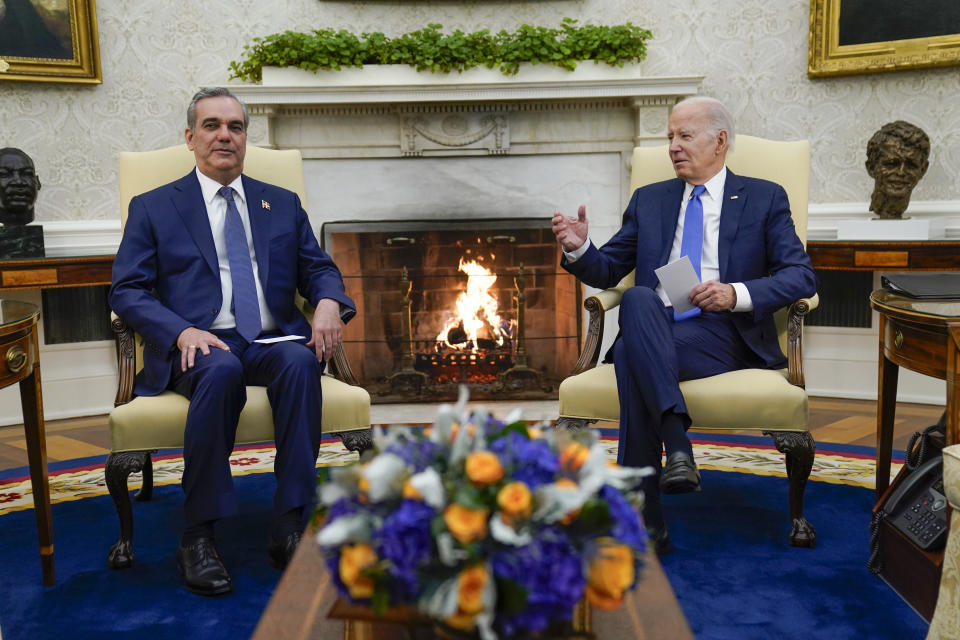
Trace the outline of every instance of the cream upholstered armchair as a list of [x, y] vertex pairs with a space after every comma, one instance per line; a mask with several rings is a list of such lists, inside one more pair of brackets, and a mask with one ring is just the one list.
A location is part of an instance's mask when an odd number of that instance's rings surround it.
[[[109, 551], [108, 565], [115, 570], [132, 566], [134, 559], [132, 548], [133, 520], [127, 476], [142, 470], [144, 479], [137, 500], [150, 500], [152, 492], [152, 453], [160, 448], [182, 448], [188, 400], [172, 391], [149, 397], [133, 397], [134, 375], [142, 366], [142, 344], [122, 319], [114, 314], [111, 323], [117, 339], [119, 382], [114, 409], [110, 415], [111, 451], [105, 466], [106, 483], [117, 508], [120, 525], [120, 538]], [[370, 447], [370, 396], [357, 382], [340, 347], [329, 365], [328, 374], [322, 377], [322, 428], [324, 433], [337, 433], [348, 449], [360, 451]], [[125, 223], [129, 202], [134, 196], [186, 175], [195, 165], [194, 155], [184, 144], [155, 151], [119, 154], [119, 185], [121, 204], [121, 219]], [[257, 179], [290, 189], [306, 200], [301, 156], [298, 150], [272, 150], [248, 146], [245, 161], [245, 173]], [[271, 441], [274, 437], [272, 413], [265, 387], [248, 386], [246, 404], [241, 414], [236, 437], [237, 444]], [[309, 317], [312, 311], [301, 298], [297, 303]]]
[[940, 584], [936, 606], [926, 640], [960, 640], [960, 444], [955, 444], [943, 449], [943, 471], [944, 493], [952, 509], [950, 520], [950, 529], [944, 554]]
[[[803, 517], [803, 496], [814, 458], [815, 444], [808, 430], [808, 401], [804, 386], [801, 351], [803, 317], [817, 305], [817, 296], [800, 300], [775, 315], [781, 346], [788, 358], [788, 368], [783, 370], [748, 369], [680, 383], [694, 429], [737, 430], [758, 430], [772, 436], [777, 449], [785, 454], [790, 489], [789, 500], [792, 525], [788, 540], [792, 546], [813, 547], [816, 539], [815, 529]], [[616, 379], [612, 364], [598, 364], [605, 313], [619, 305], [623, 292], [635, 283], [632, 272], [616, 287], [590, 297], [583, 303], [590, 315], [588, 332], [583, 349], [572, 376], [562, 382], [559, 389], [559, 425], [577, 429], [595, 421], [620, 421]], [[727, 155], [727, 167], [741, 175], [767, 179], [782, 185], [787, 192], [796, 229], [801, 240], [805, 243], [810, 161], [809, 142], [779, 142], [739, 134], [734, 151]], [[676, 177], [665, 146], [637, 147], [633, 155], [631, 188]]]

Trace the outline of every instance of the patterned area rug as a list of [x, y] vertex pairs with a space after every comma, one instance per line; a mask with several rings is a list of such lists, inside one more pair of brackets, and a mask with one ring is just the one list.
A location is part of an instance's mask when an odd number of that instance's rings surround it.
[[[695, 458], [701, 469], [786, 477], [783, 455], [774, 448], [769, 438], [742, 436], [715, 436], [711, 434], [693, 433]], [[862, 447], [842, 447], [826, 444], [818, 448], [810, 480], [870, 488], [874, 487], [875, 464], [872, 450]], [[51, 503], [57, 503], [108, 494], [104, 478], [102, 459], [92, 464], [50, 472]], [[275, 453], [272, 444], [239, 446], [230, 457], [234, 476], [272, 472]], [[22, 468], [22, 474], [0, 479], [0, 515], [32, 508], [32, 494], [29, 477]], [[183, 471], [183, 457], [178, 453], [161, 453], [154, 456], [154, 481], [156, 486], [179, 484]], [[341, 465], [357, 459], [357, 454], [346, 450], [338, 439], [332, 439], [322, 444], [317, 466]], [[600, 429], [601, 439], [611, 459], [616, 460], [617, 439], [615, 430]], [[139, 475], [132, 475], [129, 483], [131, 490], [139, 487]], [[895, 460], [891, 472], [896, 475], [902, 464]]]

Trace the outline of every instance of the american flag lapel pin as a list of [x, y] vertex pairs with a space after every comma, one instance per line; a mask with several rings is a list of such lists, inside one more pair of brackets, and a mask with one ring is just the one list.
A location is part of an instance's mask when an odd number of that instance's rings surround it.
[[264, 200], [261, 200], [261, 208], [269, 211], [270, 209], [270, 203]]

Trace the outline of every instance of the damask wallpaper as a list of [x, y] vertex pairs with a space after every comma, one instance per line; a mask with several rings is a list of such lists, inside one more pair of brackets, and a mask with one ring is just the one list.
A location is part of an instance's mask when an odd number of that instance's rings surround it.
[[464, 30], [513, 28], [522, 23], [558, 24], [563, 16], [610, 24], [631, 21], [655, 33], [643, 70], [650, 75], [704, 74], [703, 92], [721, 98], [731, 108], [741, 132], [779, 139], [810, 138], [812, 145], [811, 203], [867, 203], [872, 186], [864, 168], [866, 140], [882, 123], [901, 118], [918, 125], [930, 135], [932, 146], [931, 168], [914, 193], [913, 201], [960, 199], [960, 108], [960, 75], [957, 68], [814, 80], [806, 77], [809, 1], [805, 0], [541, 0], [537, 1], [429, 0], [228, 0], [145, 2], [137, 0], [100, 0], [97, 5], [104, 84], [95, 87], [0, 82], [0, 146], [21, 147], [33, 157], [43, 184], [37, 207], [37, 220], [105, 220], [119, 218], [115, 154], [122, 150], [148, 150], [181, 142], [186, 102], [197, 87], [227, 83], [229, 65], [253, 37], [287, 29], [327, 27], [398, 34], [435, 22]]

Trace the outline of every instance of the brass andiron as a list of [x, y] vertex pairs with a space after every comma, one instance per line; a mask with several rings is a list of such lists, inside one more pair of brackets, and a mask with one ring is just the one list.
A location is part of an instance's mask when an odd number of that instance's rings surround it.
[[390, 384], [391, 392], [407, 396], [418, 396], [422, 394], [428, 382], [428, 376], [414, 368], [414, 349], [412, 335], [411, 304], [410, 293], [412, 285], [408, 277], [407, 267], [403, 266], [400, 281], [401, 307], [401, 334], [403, 343], [400, 369], [388, 377]]
[[514, 283], [517, 290], [516, 298], [517, 304], [517, 326], [516, 337], [514, 341], [514, 366], [500, 374], [499, 378], [500, 382], [499, 390], [512, 392], [516, 391], [541, 390], [540, 379], [540, 373], [528, 367], [527, 362], [527, 353], [525, 347], [525, 309], [526, 299], [524, 291], [525, 287], [525, 277], [523, 263], [519, 263], [518, 273], [514, 278]]

